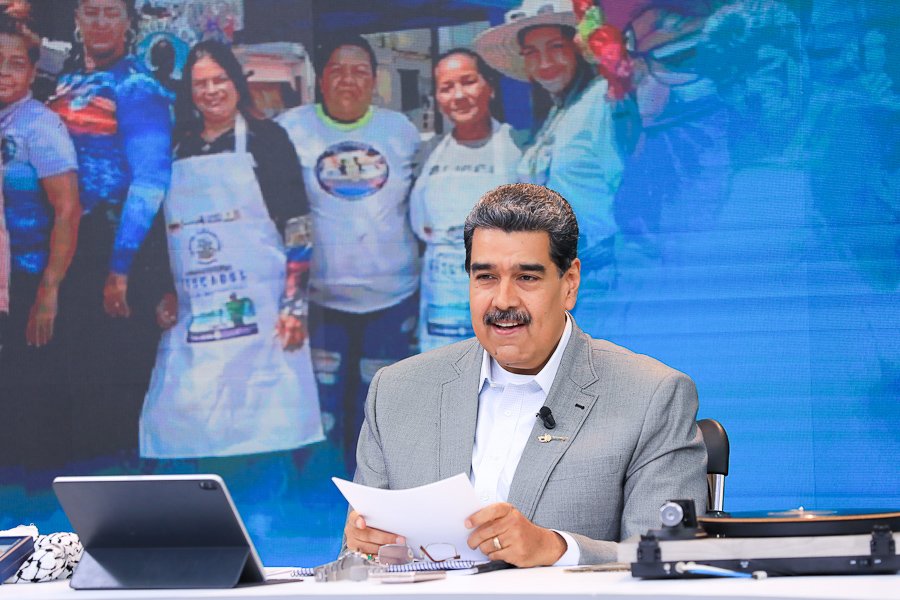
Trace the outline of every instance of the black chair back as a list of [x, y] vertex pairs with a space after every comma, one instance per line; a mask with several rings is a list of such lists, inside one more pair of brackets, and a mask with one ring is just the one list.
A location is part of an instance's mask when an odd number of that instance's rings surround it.
[[727, 433], [721, 423], [713, 419], [702, 419], [697, 422], [702, 434], [707, 451], [708, 461], [707, 469], [708, 485], [708, 516], [728, 516], [724, 511], [724, 482], [729, 470], [729, 463], [730, 447]]

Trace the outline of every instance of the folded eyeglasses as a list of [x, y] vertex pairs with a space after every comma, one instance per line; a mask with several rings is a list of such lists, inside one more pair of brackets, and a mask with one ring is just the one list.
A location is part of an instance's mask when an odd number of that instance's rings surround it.
[[[417, 560], [412, 549], [406, 545], [394, 544], [389, 544], [380, 547], [376, 557], [378, 563], [384, 565], [401, 565], [408, 564]], [[421, 560], [427, 560], [436, 563], [459, 559], [460, 555], [453, 544], [447, 543], [434, 543], [426, 546], [420, 546]]]

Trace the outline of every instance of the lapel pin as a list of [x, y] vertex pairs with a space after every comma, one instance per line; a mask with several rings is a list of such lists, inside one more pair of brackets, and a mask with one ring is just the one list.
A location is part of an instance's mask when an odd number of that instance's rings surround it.
[[537, 440], [542, 443], [547, 443], [553, 441], [567, 441], [569, 437], [563, 436], [555, 436], [548, 434], [543, 434], [538, 436], [537, 435]]

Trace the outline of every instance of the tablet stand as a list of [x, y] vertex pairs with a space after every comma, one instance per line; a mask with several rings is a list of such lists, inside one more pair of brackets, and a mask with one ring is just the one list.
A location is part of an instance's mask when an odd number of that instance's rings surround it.
[[250, 551], [245, 547], [180, 547], [176, 548], [95, 548], [85, 551], [71, 581], [71, 587], [75, 589], [149, 589], [202, 588], [231, 588], [242, 582], [260, 582], [248, 568]]

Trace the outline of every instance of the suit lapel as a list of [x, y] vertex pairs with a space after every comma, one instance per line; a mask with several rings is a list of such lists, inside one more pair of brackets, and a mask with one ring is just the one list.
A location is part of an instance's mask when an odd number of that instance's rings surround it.
[[[586, 393], [582, 390], [598, 379], [591, 357], [589, 338], [573, 322], [573, 331], [547, 398], [546, 404], [551, 410], [558, 426], [551, 431], [545, 429], [541, 421], [537, 419], [525, 447], [510, 488], [508, 502], [517, 507], [527, 519], [532, 519], [537, 505], [552, 470], [575, 438], [597, 399], [596, 395]], [[539, 442], [537, 436], [548, 432], [554, 436], [567, 437], [568, 441]]]
[[473, 342], [469, 350], [453, 365], [457, 372], [457, 377], [443, 383], [441, 387], [440, 416], [440, 478], [444, 479], [462, 473], [468, 477], [470, 473], [478, 410], [479, 380], [483, 351], [478, 343]]

